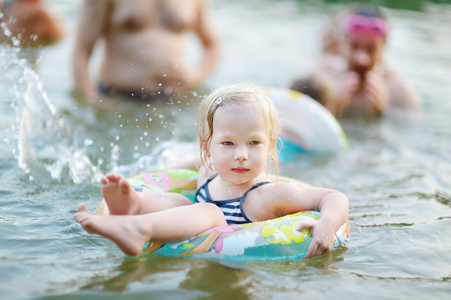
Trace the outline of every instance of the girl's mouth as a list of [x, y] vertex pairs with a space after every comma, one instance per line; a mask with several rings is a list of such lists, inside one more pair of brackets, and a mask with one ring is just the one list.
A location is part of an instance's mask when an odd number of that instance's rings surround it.
[[248, 172], [249, 170], [249, 169], [241, 167], [237, 167], [239, 168], [233, 168], [232, 171], [236, 173], [242, 174]]

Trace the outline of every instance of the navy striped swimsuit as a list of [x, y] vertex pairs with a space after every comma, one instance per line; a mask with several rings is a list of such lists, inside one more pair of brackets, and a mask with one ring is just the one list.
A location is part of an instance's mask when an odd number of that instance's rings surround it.
[[228, 224], [243, 224], [252, 222], [246, 215], [243, 209], [243, 202], [249, 192], [265, 184], [272, 183], [269, 181], [260, 182], [254, 185], [250, 188], [240, 197], [234, 199], [224, 200], [212, 200], [208, 188], [208, 184], [215, 176], [206, 181], [196, 192], [195, 199], [196, 203], [212, 203], [218, 206], [222, 211]]

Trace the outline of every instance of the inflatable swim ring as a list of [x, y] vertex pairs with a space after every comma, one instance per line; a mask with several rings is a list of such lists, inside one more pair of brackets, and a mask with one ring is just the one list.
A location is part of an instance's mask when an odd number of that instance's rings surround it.
[[[275, 219], [247, 224], [239, 225], [230, 225], [211, 229], [194, 237], [178, 243], [147, 243], [141, 251], [157, 256], [182, 257], [189, 257], [214, 260], [229, 261], [283, 261], [299, 259], [306, 255], [312, 237], [308, 229], [298, 231], [294, 229], [302, 220], [317, 220], [321, 217], [318, 211], [305, 211]], [[193, 200], [197, 185], [197, 171], [184, 169], [166, 169], [140, 173], [127, 179], [139, 191], [146, 190], [164, 192], [174, 192], [182, 194]], [[341, 244], [349, 235], [349, 225], [347, 221], [335, 234], [334, 248]], [[108, 215], [108, 209], [103, 199], [96, 211], [97, 215]], [[309, 186], [300, 181], [285, 177], [279, 176], [278, 182], [284, 181], [301, 186]]]
[[348, 149], [348, 143], [345, 133], [338, 122], [332, 114], [319, 103], [307, 95], [290, 89], [266, 88], [267, 94], [272, 100], [279, 112], [279, 116], [283, 127], [282, 137], [283, 145], [281, 151], [281, 158], [287, 158], [302, 153], [335, 153], [343, 149]]

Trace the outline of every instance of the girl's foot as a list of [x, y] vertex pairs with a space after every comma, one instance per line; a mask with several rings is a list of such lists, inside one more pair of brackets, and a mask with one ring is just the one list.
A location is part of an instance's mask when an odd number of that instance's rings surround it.
[[136, 214], [138, 198], [138, 195], [131, 184], [122, 175], [114, 174], [108, 174], [104, 177], [102, 177], [101, 182], [102, 186], [101, 188], [102, 194], [108, 206], [111, 215], [125, 215]]
[[75, 220], [81, 224], [86, 231], [98, 234], [111, 240], [126, 254], [132, 256], [139, 255], [146, 242], [150, 240], [151, 232], [143, 226], [141, 219], [134, 216], [118, 216], [114, 215], [110, 216], [99, 216], [91, 214], [84, 203], [78, 205], [78, 212], [74, 215]]

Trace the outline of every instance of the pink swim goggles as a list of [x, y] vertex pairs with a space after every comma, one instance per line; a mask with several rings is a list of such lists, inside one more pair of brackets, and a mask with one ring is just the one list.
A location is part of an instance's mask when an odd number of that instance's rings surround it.
[[379, 36], [385, 38], [388, 30], [386, 22], [383, 19], [375, 17], [367, 17], [360, 15], [352, 15], [347, 18], [345, 24], [345, 28], [347, 32], [351, 35], [356, 35], [360, 34], [364, 32], [371, 34], [373, 36]]

